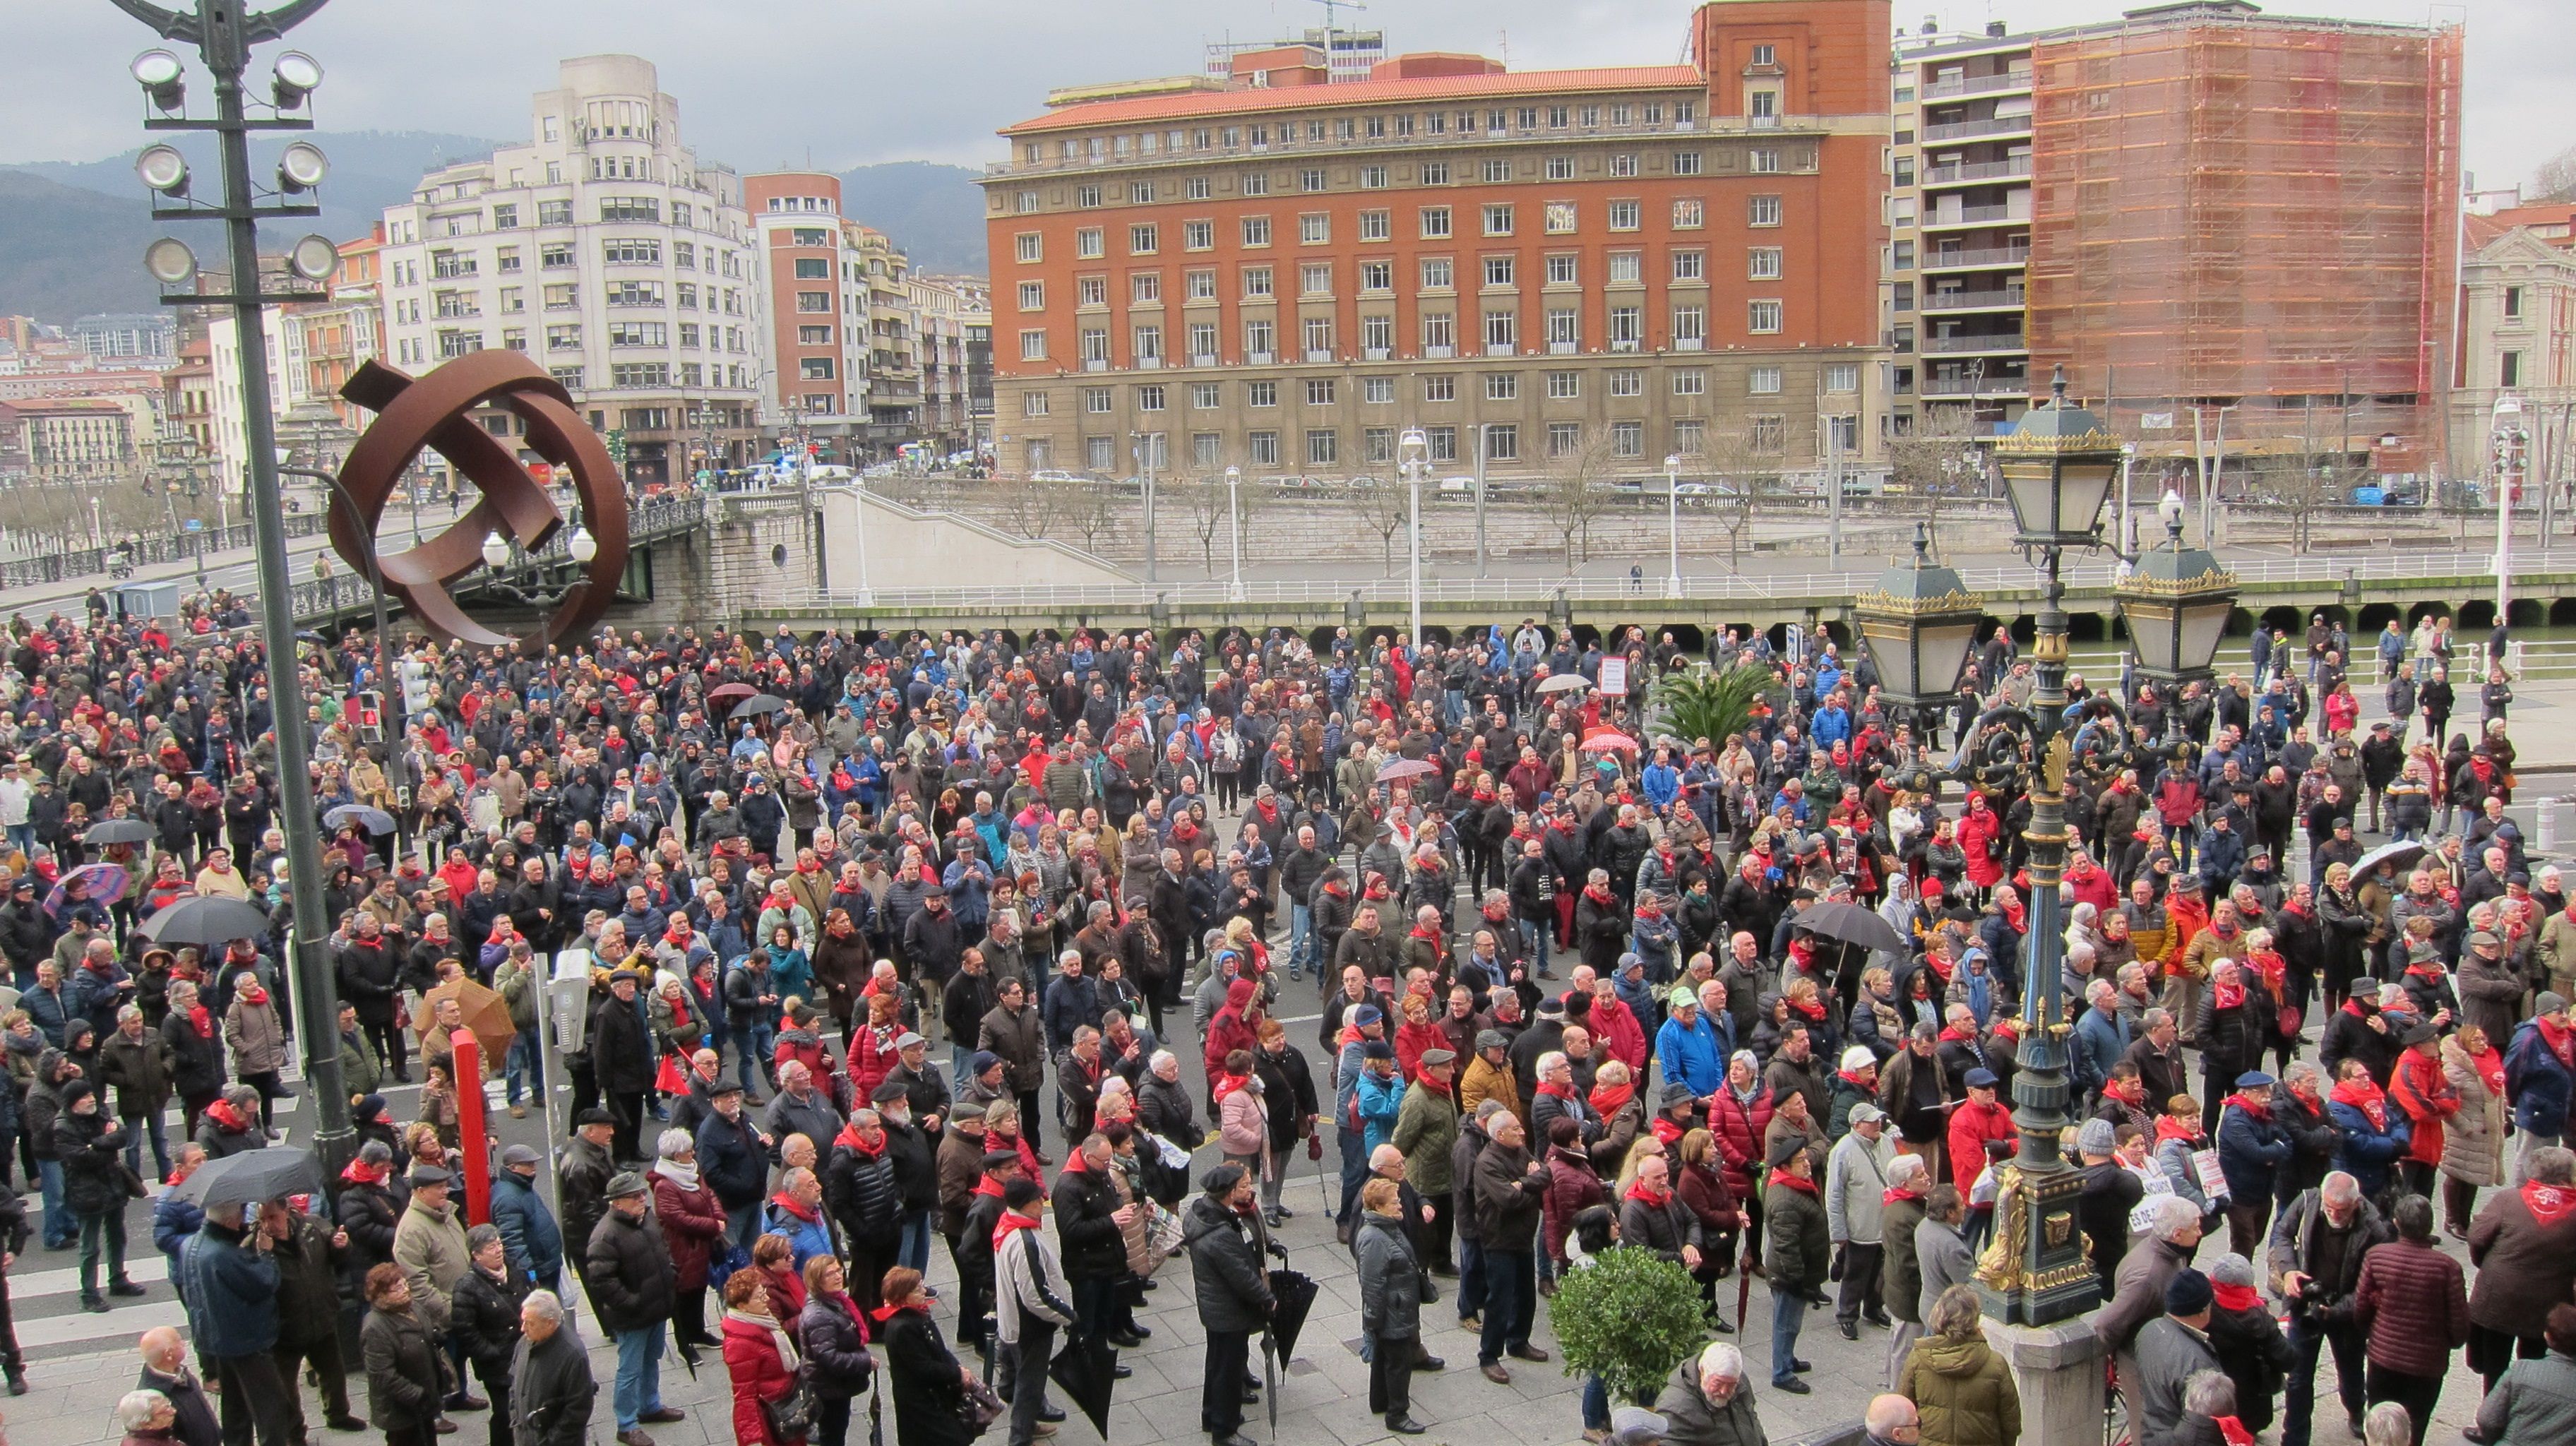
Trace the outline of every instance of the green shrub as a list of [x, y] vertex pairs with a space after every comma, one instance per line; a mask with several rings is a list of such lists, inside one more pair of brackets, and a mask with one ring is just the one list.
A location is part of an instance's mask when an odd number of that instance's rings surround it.
[[1741, 664], [1723, 671], [1695, 668], [1672, 673], [1655, 684], [1650, 695], [1652, 731], [1678, 739], [1686, 747], [1698, 739], [1707, 737], [1713, 748], [1723, 748], [1728, 734], [1746, 732], [1765, 696], [1778, 680], [1769, 668], [1756, 664]]
[[1650, 1401], [1676, 1364], [1701, 1349], [1706, 1340], [1701, 1297], [1688, 1271], [1644, 1249], [1614, 1248], [1595, 1257], [1593, 1265], [1561, 1273], [1549, 1310], [1568, 1374], [1599, 1374], [1615, 1401]]

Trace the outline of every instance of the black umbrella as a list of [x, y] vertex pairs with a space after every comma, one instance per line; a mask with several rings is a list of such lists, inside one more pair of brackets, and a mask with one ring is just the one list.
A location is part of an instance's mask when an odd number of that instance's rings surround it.
[[297, 1194], [321, 1193], [325, 1177], [310, 1150], [270, 1147], [251, 1150], [203, 1164], [175, 1189], [179, 1196], [209, 1209], [228, 1204], [250, 1204]]
[[783, 711], [791, 706], [786, 699], [766, 694], [756, 694], [735, 706], [728, 715], [729, 720], [736, 720]]
[[118, 818], [96, 823], [81, 835], [81, 842], [88, 845], [101, 846], [149, 842], [154, 835], [151, 827], [140, 819]]
[[1263, 1348], [1270, 1423], [1274, 1430], [1277, 1424], [1279, 1371], [1294, 1355], [1295, 1344], [1320, 1289], [1314, 1280], [1299, 1271], [1283, 1268], [1270, 1270], [1268, 1278], [1275, 1303], [1264, 1337]]
[[238, 939], [257, 938], [267, 931], [270, 921], [257, 908], [241, 900], [220, 896], [191, 896], [159, 910], [141, 925], [141, 932], [156, 944], [172, 947], [187, 945], [206, 947], [225, 944]]
[[[1102, 1337], [1069, 1336], [1050, 1364], [1049, 1376], [1106, 1440], [1106, 1425], [1114, 1384], [1117, 1354]], [[1018, 1389], [1037, 1389], [1023, 1380]]]
[[1791, 917], [1794, 929], [1871, 950], [1902, 951], [1908, 947], [1893, 925], [1873, 911], [1848, 903], [1824, 900]]

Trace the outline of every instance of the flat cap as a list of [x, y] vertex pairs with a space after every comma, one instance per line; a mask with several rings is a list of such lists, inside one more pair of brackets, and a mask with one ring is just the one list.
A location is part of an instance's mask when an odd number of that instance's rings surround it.
[[526, 1165], [534, 1166], [542, 1164], [542, 1157], [538, 1151], [523, 1144], [514, 1144], [503, 1148], [501, 1161], [505, 1168]]
[[1964, 1078], [1965, 1085], [1971, 1088], [1989, 1088], [1997, 1086], [1998, 1082], [1997, 1076], [1990, 1070], [1980, 1067], [1968, 1071]]
[[1457, 1058], [1453, 1051], [1443, 1048], [1433, 1048], [1423, 1051], [1419, 1058], [1419, 1064], [1426, 1066], [1439, 1066], [1453, 1064]]
[[620, 1172], [609, 1181], [604, 1194], [606, 1199], [615, 1200], [648, 1193], [650, 1187], [643, 1175], [632, 1170]]
[[1479, 1032], [1475, 1040], [1475, 1048], [1480, 1051], [1490, 1049], [1509, 1049], [1509, 1040], [1500, 1030], [1485, 1029]]

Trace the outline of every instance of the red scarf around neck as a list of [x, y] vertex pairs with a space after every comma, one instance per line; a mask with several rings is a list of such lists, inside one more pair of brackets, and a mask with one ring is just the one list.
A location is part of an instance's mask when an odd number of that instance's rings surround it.
[[215, 1025], [213, 1016], [209, 1007], [203, 1004], [198, 1004], [191, 1007], [187, 1014], [190, 1022], [201, 1039], [212, 1039], [215, 1035]]
[[1641, 1179], [1632, 1183], [1624, 1198], [1644, 1202], [1654, 1209], [1665, 1208], [1673, 1196], [1670, 1187], [1660, 1191], [1650, 1191]]
[[2219, 983], [2213, 986], [2213, 1008], [2219, 1010], [2241, 1007], [2246, 1001], [2248, 990], [2242, 983], [2233, 984]]
[[2159, 1116], [2155, 1123], [2155, 1139], [2159, 1145], [2167, 1140], [2181, 1140], [2196, 1148], [2198, 1140], [2197, 1132], [2182, 1124], [2171, 1116]]
[[2239, 1092], [2227, 1096], [2222, 1105], [2243, 1110], [2259, 1121], [2268, 1121], [2270, 1117], [2270, 1101]]
[[2366, 1075], [2337, 1083], [2330, 1096], [2331, 1100], [2363, 1110], [2375, 1129], [2384, 1130], [2388, 1127], [2385, 1097], [2381, 1088]]
[[2537, 1222], [2545, 1227], [2554, 1226], [2576, 1211], [2576, 1188], [2550, 1185], [2537, 1182], [2527, 1182], [2521, 1189], [2521, 1197]]
[[2242, 1286], [2213, 1283], [2214, 1304], [2222, 1310], [2239, 1311], [2260, 1308], [2261, 1298], [2258, 1290], [2252, 1286]]
[[1589, 1096], [1592, 1107], [1605, 1121], [1614, 1118], [1634, 1096], [1636, 1085], [1632, 1081], [1615, 1085], [1596, 1083]]
[[1768, 1178], [1768, 1183], [1798, 1190], [1813, 1196], [1820, 1195], [1818, 1187], [1811, 1179], [1799, 1177], [1785, 1168], [1774, 1168]]
[[1882, 1206], [1891, 1206], [1903, 1201], [1920, 1201], [1925, 1198], [1924, 1192], [1906, 1187], [1890, 1187], [1883, 1191]]
[[1040, 1221], [1032, 1216], [1005, 1209], [997, 1222], [992, 1239], [993, 1248], [998, 1251], [1004, 1241], [1013, 1231], [1025, 1229], [1034, 1231], [1039, 1228]]

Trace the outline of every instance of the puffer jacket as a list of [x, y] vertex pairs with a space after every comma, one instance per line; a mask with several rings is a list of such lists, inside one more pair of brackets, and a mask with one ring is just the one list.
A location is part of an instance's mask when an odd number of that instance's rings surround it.
[[1362, 1295], [1362, 1325], [1364, 1334], [1383, 1339], [1402, 1339], [1418, 1336], [1422, 1274], [1401, 1219], [1369, 1213], [1362, 1217], [1353, 1246], [1358, 1265]]
[[1815, 1189], [1774, 1182], [1765, 1191], [1765, 1244], [1763, 1262], [1767, 1276], [1775, 1289], [1820, 1289], [1827, 1281], [1831, 1251], [1830, 1230], [1824, 1205]]
[[1191, 1257], [1196, 1287], [1196, 1305], [1202, 1327], [1209, 1332], [1248, 1332], [1261, 1329], [1275, 1303], [1250, 1221], [1203, 1193], [1193, 1199], [1184, 1211], [1184, 1239]]
[[715, 1242], [725, 1234], [728, 1221], [721, 1204], [702, 1181], [693, 1188], [683, 1187], [677, 1180], [656, 1170], [648, 1175], [654, 1208], [674, 1270], [675, 1289], [685, 1292], [704, 1288], [708, 1281], [708, 1267]]
[[587, 1284], [600, 1325], [610, 1333], [653, 1326], [671, 1319], [677, 1275], [661, 1230], [649, 1214], [632, 1218], [612, 1208], [600, 1221], [586, 1246]]
[[371, 1308], [360, 1327], [371, 1421], [381, 1428], [436, 1419], [445, 1387], [445, 1357], [427, 1320], [409, 1308], [397, 1312]]
[[1935, 1336], [1918, 1342], [1908, 1357], [1897, 1391], [1917, 1404], [1922, 1446], [2015, 1446], [2021, 1427], [2021, 1406], [2012, 1373], [1980, 1335], [1963, 1340]]
[[495, 1277], [476, 1265], [458, 1280], [453, 1296], [448, 1330], [474, 1367], [476, 1378], [489, 1386], [506, 1389], [510, 1381], [511, 1360], [520, 1338], [520, 1307], [533, 1286], [517, 1268], [506, 1267]]

